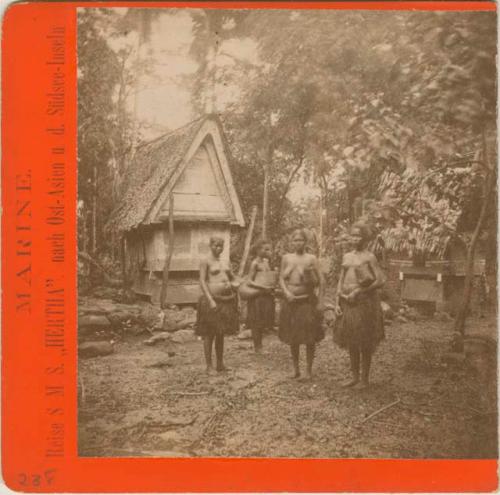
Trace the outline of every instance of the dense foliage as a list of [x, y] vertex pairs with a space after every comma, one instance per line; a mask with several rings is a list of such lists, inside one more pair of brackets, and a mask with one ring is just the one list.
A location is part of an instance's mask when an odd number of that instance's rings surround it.
[[[333, 261], [330, 272], [335, 273], [342, 246], [338, 241], [358, 217], [367, 220], [376, 234], [375, 248], [390, 253], [442, 257], [450, 239], [460, 237], [474, 249], [479, 234], [485, 230], [494, 259], [496, 232], [496, 191], [488, 186], [496, 181], [496, 17], [491, 12], [343, 11], [244, 10], [190, 9], [192, 23], [189, 54], [198, 69], [178, 82], [191, 89], [193, 116], [208, 110], [220, 114], [229, 143], [235, 180], [246, 215], [254, 204], [259, 207], [256, 236], [264, 232], [282, 249], [293, 226], [307, 226], [311, 236], [311, 248]], [[79, 196], [81, 201], [80, 244], [111, 253], [118, 242], [103, 231], [101, 222], [113, 206], [128, 153], [140, 139], [141, 124], [129, 109], [141, 75], [161, 65], [161, 57], [145, 50], [160, 16], [179, 15], [174, 10], [130, 9], [123, 15], [111, 10], [87, 9], [79, 12]], [[128, 38], [135, 33], [137, 46], [108, 42]], [[243, 239], [236, 236], [234, 253], [238, 259]], [[233, 47], [254, 46], [251, 57]]]

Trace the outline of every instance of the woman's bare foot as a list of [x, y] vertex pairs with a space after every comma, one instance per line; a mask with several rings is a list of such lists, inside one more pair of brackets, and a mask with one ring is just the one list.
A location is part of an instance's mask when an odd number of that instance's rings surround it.
[[341, 386], [344, 388], [347, 388], [352, 387], [359, 383], [359, 378], [354, 377], [350, 379], [344, 382], [343, 382]]
[[292, 376], [291, 378], [294, 379], [298, 379], [302, 376], [301, 375], [299, 370], [296, 370]]
[[217, 365], [216, 370], [218, 372], [224, 372], [229, 371], [229, 368], [228, 368], [223, 365]]

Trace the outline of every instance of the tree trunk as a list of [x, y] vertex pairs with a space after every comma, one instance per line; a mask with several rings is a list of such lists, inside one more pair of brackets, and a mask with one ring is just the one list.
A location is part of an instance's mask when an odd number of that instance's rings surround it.
[[215, 100], [215, 61], [216, 55], [215, 53], [216, 49], [214, 45], [208, 49], [207, 56], [207, 66], [205, 78], [210, 81], [207, 85], [207, 89], [203, 93], [203, 109], [206, 114], [211, 114], [214, 112]]
[[121, 283], [119, 279], [115, 279], [102, 265], [91, 256], [88, 253], [79, 251], [78, 256], [88, 262], [90, 265], [95, 266], [108, 284], [114, 287], [118, 287]]
[[212, 62], [211, 87], [211, 109], [210, 113], [215, 113], [218, 111], [217, 106], [217, 59], [219, 47], [219, 37], [217, 33], [215, 43], [212, 56], [213, 57]]
[[127, 290], [128, 284], [127, 270], [126, 261], [126, 248], [127, 250], [126, 241], [126, 236], [127, 235], [123, 234], [120, 240], [121, 261], [122, 269], [123, 288]]
[[485, 177], [485, 192], [483, 201], [478, 219], [467, 251], [466, 272], [464, 283], [464, 288], [462, 302], [457, 313], [454, 326], [455, 331], [464, 336], [465, 332], [465, 323], [470, 303], [471, 296], [474, 277], [474, 268], [475, 252], [476, 248], [486, 216], [489, 202], [494, 191], [496, 181], [494, 168], [489, 166], [488, 159], [486, 138], [483, 135], [483, 159], [488, 171]]
[[262, 219], [262, 237], [267, 239], [267, 226], [268, 214], [268, 210], [269, 178], [269, 163], [266, 162], [264, 165], [264, 179], [263, 196]]
[[86, 210], [87, 205], [85, 203], [84, 207], [83, 212], [84, 210], [83, 217], [83, 224], [84, 228], [83, 235], [83, 250], [88, 253], [89, 239], [89, 224], [88, 226], [89, 217], [87, 209]]
[[284, 202], [294, 178], [301, 168], [303, 164], [304, 160], [304, 156], [303, 154], [298, 163], [289, 175], [283, 191], [281, 195], [279, 200], [277, 209], [276, 218], [278, 222], [281, 220], [282, 211]]
[[91, 247], [92, 253], [95, 253], [97, 249], [97, 168], [94, 164], [93, 171], [93, 187], [92, 210], [92, 245]]
[[347, 210], [347, 216], [350, 224], [354, 222], [353, 207], [352, 193], [350, 181], [349, 179], [346, 184], [346, 188]]
[[[132, 116], [131, 143], [131, 156], [133, 159], [139, 140], [139, 118], [138, 101], [141, 83], [141, 74], [140, 70], [137, 70], [133, 84], [133, 105]], [[143, 44], [144, 44], [143, 26], [144, 22], [142, 16], [141, 17], [139, 30], [139, 34], [137, 38], [136, 51], [136, 61], [135, 61], [137, 68], [140, 68], [142, 57]]]
[[[90, 217], [85, 204], [83, 211], [84, 211], [83, 216], [83, 226], [84, 230], [83, 237], [83, 251], [88, 253], [89, 243], [89, 219]], [[90, 277], [91, 273], [91, 266], [87, 261], [84, 267], [84, 273], [86, 277]]]
[[318, 257], [321, 258], [323, 253], [323, 244], [325, 224], [326, 204], [327, 195], [327, 191], [328, 185], [324, 175], [320, 175], [320, 200], [319, 225], [318, 248]]
[[251, 214], [250, 224], [249, 225], [245, 242], [243, 255], [240, 264], [238, 272], [238, 276], [243, 276], [250, 249], [250, 246], [256, 219], [257, 211], [257, 206], [253, 206]]

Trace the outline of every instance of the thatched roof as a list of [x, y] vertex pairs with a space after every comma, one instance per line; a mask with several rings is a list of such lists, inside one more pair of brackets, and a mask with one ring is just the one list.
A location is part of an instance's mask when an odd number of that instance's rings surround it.
[[131, 230], [141, 224], [156, 201], [162, 190], [166, 187], [187, 151], [193, 140], [208, 117], [203, 117], [138, 147], [133, 159], [127, 168], [122, 189], [123, 193], [121, 201], [113, 212], [107, 225], [114, 230], [123, 231]]
[[408, 169], [401, 175], [388, 171], [383, 176], [378, 190], [385, 194], [384, 201], [387, 217], [400, 218], [394, 225], [387, 225], [381, 229], [378, 238], [385, 250], [395, 254], [413, 257], [415, 253], [424, 253], [431, 259], [443, 260], [447, 255], [448, 247], [463, 235], [465, 230], [462, 218], [472, 208], [476, 208], [476, 203], [465, 193], [472, 194], [480, 200], [481, 191], [480, 180], [470, 166], [455, 167], [449, 166], [428, 170], [424, 175]]

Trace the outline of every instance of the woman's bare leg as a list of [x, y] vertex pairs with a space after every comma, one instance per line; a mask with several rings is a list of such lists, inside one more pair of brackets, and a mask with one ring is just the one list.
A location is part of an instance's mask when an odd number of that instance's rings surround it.
[[355, 385], [359, 382], [360, 362], [360, 351], [356, 346], [351, 346], [349, 350], [352, 378], [343, 384], [344, 387], [351, 387]]
[[294, 378], [299, 378], [300, 376], [299, 360], [300, 352], [300, 346], [297, 344], [292, 344], [291, 347], [291, 351], [294, 370]]
[[312, 378], [312, 368], [314, 359], [315, 351], [315, 344], [308, 344], [306, 347], [307, 372], [307, 378]]
[[207, 372], [209, 372], [213, 369], [212, 364], [212, 347], [214, 339], [214, 335], [206, 335], [203, 337], [204, 353], [206, 364], [206, 368]]
[[224, 340], [224, 335], [216, 335], [215, 340], [215, 344], [216, 362], [217, 362], [216, 366], [216, 370], [219, 371], [225, 371], [226, 369], [223, 363]]
[[369, 384], [369, 374], [371, 365], [372, 355], [371, 350], [363, 350], [361, 353], [361, 379], [360, 388], [367, 388]]
[[254, 348], [255, 352], [260, 353], [262, 349], [262, 329], [252, 329], [252, 336], [254, 344]]

